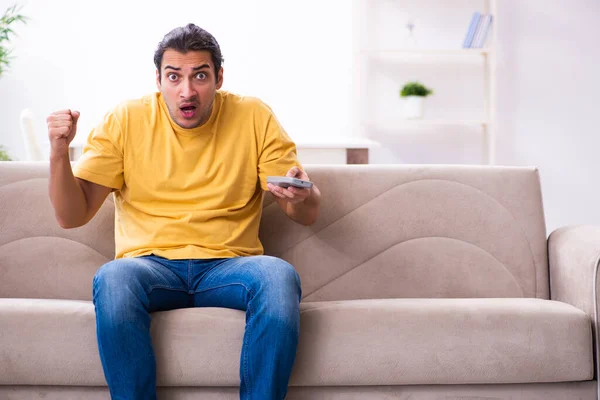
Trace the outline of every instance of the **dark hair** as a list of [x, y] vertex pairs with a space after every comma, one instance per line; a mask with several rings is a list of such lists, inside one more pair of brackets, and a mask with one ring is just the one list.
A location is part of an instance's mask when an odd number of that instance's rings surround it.
[[214, 36], [205, 30], [192, 23], [190, 23], [184, 27], [179, 27], [174, 29], [165, 35], [161, 42], [159, 43], [154, 55], [154, 62], [156, 67], [159, 72], [159, 80], [161, 75], [161, 66], [164, 53], [167, 49], [172, 49], [184, 53], [191, 51], [210, 51], [215, 71], [215, 79], [218, 79], [218, 73], [224, 60], [221, 53], [220, 47]]

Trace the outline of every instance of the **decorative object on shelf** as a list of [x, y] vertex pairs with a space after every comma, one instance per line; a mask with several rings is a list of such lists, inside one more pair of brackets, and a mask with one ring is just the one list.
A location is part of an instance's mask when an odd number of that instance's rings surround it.
[[16, 4], [6, 9], [6, 10], [0, 18], [0, 76], [9, 68], [11, 57], [10, 58], [11, 49], [7, 47], [7, 43], [2, 42], [10, 42], [10, 35], [15, 35], [11, 25], [17, 22], [26, 23], [27, 19], [26, 17], [18, 13], [20, 10]]
[[12, 159], [8, 153], [8, 152], [4, 146], [0, 145], [0, 161], [12, 161]]
[[406, 83], [400, 92], [400, 96], [405, 99], [404, 106], [404, 118], [409, 119], [419, 119], [423, 117], [424, 109], [424, 103], [425, 97], [433, 94], [433, 90], [426, 87], [418, 81]]
[[21, 113], [20, 118], [21, 130], [26, 151], [28, 161], [39, 161], [43, 160], [41, 148], [37, 137], [35, 132], [34, 123], [34, 117], [32, 111], [29, 109], [24, 109]]
[[406, 22], [405, 26], [408, 31], [407, 35], [405, 39], [405, 47], [408, 48], [416, 48], [417, 46], [417, 40], [414, 33], [416, 20], [412, 17], [409, 17]]
[[463, 44], [463, 48], [483, 48], [491, 26], [492, 20], [492, 14], [482, 14], [478, 12], [474, 12], [465, 37]]

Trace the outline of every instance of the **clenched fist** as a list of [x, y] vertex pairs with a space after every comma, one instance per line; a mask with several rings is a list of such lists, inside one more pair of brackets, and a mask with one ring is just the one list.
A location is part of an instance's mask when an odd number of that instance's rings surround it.
[[68, 148], [76, 133], [77, 124], [80, 114], [78, 111], [72, 111], [68, 109], [54, 112], [47, 117], [48, 132], [51, 150], [51, 157], [57, 157], [68, 156]]

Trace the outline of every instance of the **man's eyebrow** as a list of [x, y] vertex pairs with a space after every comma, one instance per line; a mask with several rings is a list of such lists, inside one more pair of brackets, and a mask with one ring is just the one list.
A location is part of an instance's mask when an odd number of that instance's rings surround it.
[[[210, 65], [205, 63], [205, 64], [200, 65], [192, 68], [195, 72], [196, 71], [204, 69], [210, 69]], [[164, 68], [165, 70], [170, 69], [177, 71], [179, 71], [182, 69], [179, 67], [175, 67], [170, 65], [166, 65]]]

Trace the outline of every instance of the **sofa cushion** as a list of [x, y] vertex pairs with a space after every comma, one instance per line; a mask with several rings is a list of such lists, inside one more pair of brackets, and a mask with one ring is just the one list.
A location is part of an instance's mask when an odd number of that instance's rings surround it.
[[381, 299], [306, 303], [303, 309], [301, 344], [294, 378], [303, 385], [385, 385], [408, 384], [473, 384], [555, 382], [588, 380], [593, 378], [593, 354], [591, 323], [589, 316], [582, 311], [565, 303], [539, 299]]
[[[591, 321], [585, 313], [565, 303], [537, 299], [381, 299], [302, 303], [301, 334], [296, 364], [291, 384], [298, 386], [500, 383], [555, 382], [589, 380], [593, 377]], [[97, 350], [93, 304], [85, 301], [22, 299], [0, 299], [0, 384], [41, 385], [105, 385]], [[245, 320], [243, 312], [229, 309], [197, 308], [154, 313], [152, 321], [152, 335], [158, 363], [158, 384], [165, 386], [233, 386], [238, 384], [238, 366]]]

